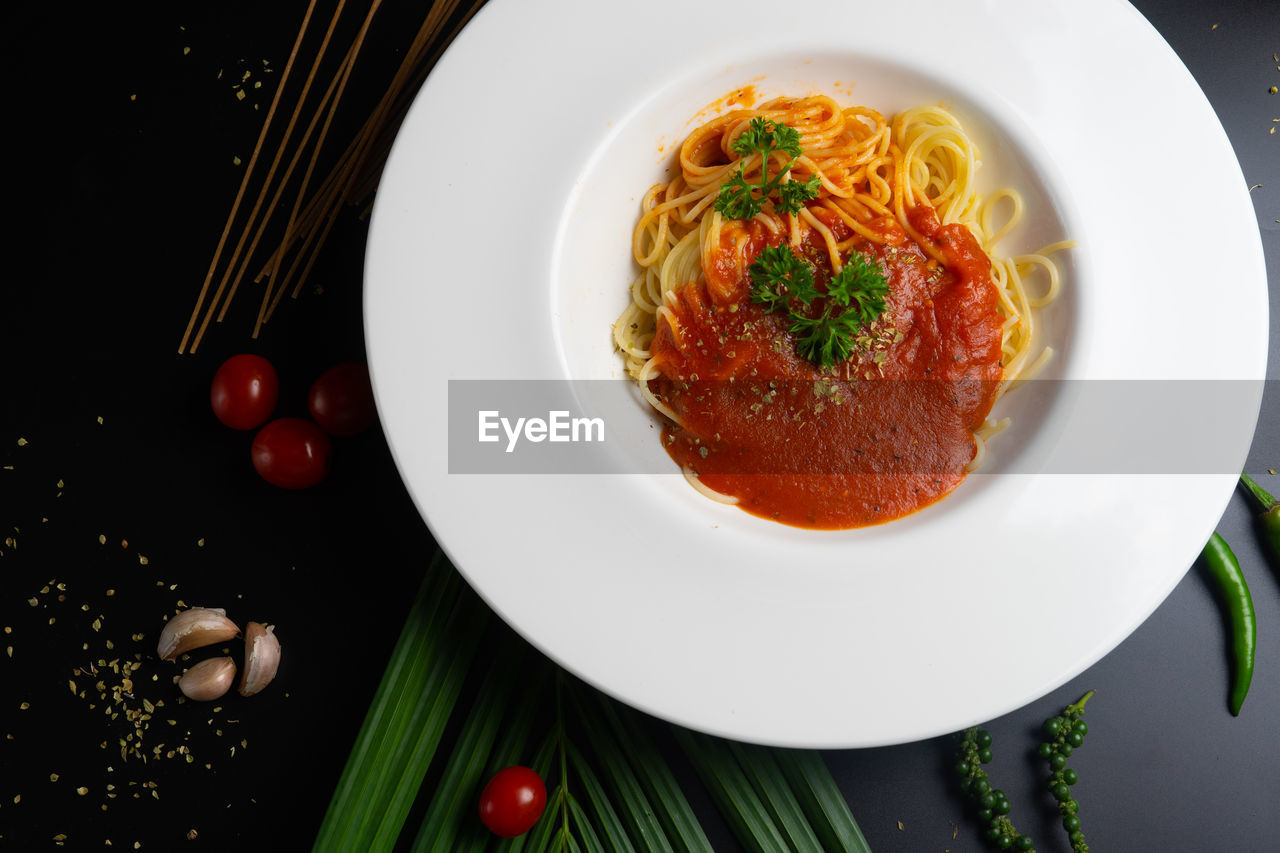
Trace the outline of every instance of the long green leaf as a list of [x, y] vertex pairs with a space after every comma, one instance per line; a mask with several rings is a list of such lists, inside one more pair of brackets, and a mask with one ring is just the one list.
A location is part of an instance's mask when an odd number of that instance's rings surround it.
[[406, 651], [409, 661], [380, 711], [378, 726], [374, 734], [368, 766], [356, 796], [363, 797], [364, 807], [359, 809], [340, 837], [340, 843], [348, 849], [357, 850], [369, 845], [385, 817], [395, 782], [401, 776], [406, 760], [401, 742], [408, 731], [407, 726], [423, 696], [430, 696], [448, 663], [435, 655], [462, 599], [461, 583], [451, 581], [448, 586], [449, 598], [442, 600], [419, 620], [411, 613], [409, 619], [417, 621], [414, 642]]
[[674, 724], [671, 728], [673, 734], [711, 795], [730, 828], [745, 847], [758, 853], [777, 853], [790, 850], [787, 841], [775, 825], [769, 813], [724, 741], [695, 733]]
[[391, 784], [375, 788], [375, 797], [388, 790], [387, 804], [369, 846], [368, 851], [389, 851], [394, 847], [460, 694], [485, 624], [487, 612], [482, 610], [469, 597], [459, 602], [444, 629], [445, 640], [427, 653], [443, 665], [431, 667], [402, 730], [406, 735], [400, 738], [403, 758], [397, 757], [395, 772], [386, 774]]
[[453, 850], [465, 818], [470, 826], [478, 823], [473, 809], [468, 807], [478, 792], [484, 771], [503, 719], [505, 706], [514, 688], [514, 675], [524, 651], [523, 645], [511, 651], [502, 648], [498, 650], [457, 739], [411, 848], [416, 853], [439, 850]]
[[549, 796], [544, 816], [522, 839], [528, 839], [528, 845], [531, 853], [546, 853], [550, 846], [554, 835], [558, 832], [561, 826], [559, 817], [565, 795], [565, 791], [562, 785], [557, 785]]
[[820, 753], [812, 750], [779, 749], [773, 752], [777, 762], [823, 843], [823, 849], [835, 853], [871, 853], [871, 849], [860, 829], [843, 794], [839, 789]]
[[505, 767], [518, 764], [531, 767], [532, 757], [529, 753], [529, 737], [536, 714], [540, 707], [550, 679], [550, 663], [544, 659], [538, 659], [535, 663], [535, 673], [526, 683], [522, 682], [520, 698], [516, 705], [516, 709], [495, 745], [486, 769], [489, 776]]
[[[608, 793], [583, 755], [573, 744], [566, 744], [567, 756], [576, 778], [581, 784], [591, 807], [600, 823], [600, 827], [611, 850], [615, 853], [630, 853], [635, 850], [630, 833], [612, 804]], [[640, 849], [649, 849], [642, 845]]]
[[730, 742], [729, 749], [753, 785], [776, 824], [788, 837], [793, 848], [799, 851], [823, 849], [805, 814], [770, 751], [762, 747]]
[[602, 694], [595, 693], [601, 715], [608, 724], [622, 754], [629, 758], [636, 771], [636, 775], [649, 798], [657, 807], [657, 815], [664, 826], [672, 843], [685, 853], [715, 853], [712, 846], [669, 766], [653, 740], [646, 735], [641, 720], [635, 712], [623, 708]]
[[588, 816], [577, 799], [570, 794], [566, 793], [568, 808], [574, 824], [578, 829], [587, 853], [611, 853], [602, 844], [594, 829]]
[[[514, 713], [502, 726], [502, 732], [492, 749], [483, 775], [486, 780], [502, 768], [517, 764], [532, 766], [528, 743], [533, 722], [548, 680], [547, 672], [540, 672], [526, 684], [521, 683], [520, 689], [524, 691]], [[477, 821], [470, 821], [462, 826], [456, 850], [460, 853], [481, 853], [497, 838]], [[542, 662], [544, 669], [547, 662], [543, 658]]]
[[396, 733], [391, 730], [392, 719], [397, 709], [405, 707], [407, 697], [419, 697], [429, 659], [424, 655], [434, 638], [443, 632], [447, 616], [458, 600], [460, 580], [452, 567], [438, 552], [428, 568], [416, 594], [401, 632], [349, 756], [314, 843], [315, 851], [365, 850], [370, 826], [378, 820], [381, 803], [369, 796], [368, 787], [382, 773], [387, 755], [398, 748]]
[[[340, 800], [347, 804], [365, 802], [363, 787], [364, 777], [358, 772], [382, 746], [388, 735], [386, 724], [408, 686], [406, 675], [425, 663], [418, 652], [429, 644], [431, 631], [438, 630], [437, 619], [441, 624], [457, 601], [458, 580], [455, 575], [441, 568], [441, 560], [437, 554], [421, 584], [358, 736], [334, 795], [328, 817], [335, 816], [333, 805]], [[342, 827], [354, 822], [352, 814], [345, 813], [340, 815]], [[439, 596], [431, 596], [431, 589], [435, 584], [440, 587]]]
[[569, 696], [604, 777], [616, 798], [620, 810], [629, 827], [634, 841], [643, 849], [660, 853], [675, 853], [661, 823], [657, 818], [639, 781], [627, 761], [622, 750], [614, 739], [606, 726], [584, 707], [576, 691], [570, 690]]

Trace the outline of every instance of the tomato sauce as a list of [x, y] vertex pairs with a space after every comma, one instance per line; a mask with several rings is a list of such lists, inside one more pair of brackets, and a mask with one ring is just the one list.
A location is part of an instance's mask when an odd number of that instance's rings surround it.
[[[677, 289], [670, 320], [661, 316], [651, 351], [662, 376], [651, 380], [650, 390], [677, 414], [680, 424], [668, 424], [661, 438], [670, 456], [712, 490], [737, 497], [742, 510], [790, 525], [822, 529], [852, 528], [880, 523], [906, 515], [945, 496], [962, 481], [975, 452], [973, 433], [987, 418], [1001, 379], [1001, 319], [989, 260], [965, 226], [939, 224], [931, 208], [916, 207], [909, 224], [940, 251], [944, 263], [938, 264], [892, 220], [877, 223], [888, 242], [855, 244], [852, 249], [873, 256], [889, 281], [888, 309], [858, 340], [857, 352], [845, 363], [824, 370], [798, 355], [782, 311], [770, 313], [750, 300], [749, 266], [762, 249], [784, 241], [755, 220], [727, 222], [701, 280]], [[824, 242], [816, 231], [807, 232], [799, 253], [812, 264], [820, 288], [832, 276]], [[853, 235], [846, 225], [823, 208], [813, 210], [841, 242]]]

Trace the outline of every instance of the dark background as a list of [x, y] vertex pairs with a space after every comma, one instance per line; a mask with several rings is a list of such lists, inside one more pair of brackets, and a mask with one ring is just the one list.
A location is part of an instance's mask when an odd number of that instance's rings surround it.
[[[224, 429], [208, 412], [208, 383], [218, 363], [238, 351], [259, 352], [276, 363], [282, 384], [278, 414], [305, 414], [308, 385], [328, 365], [364, 356], [360, 308], [364, 226], [354, 209], [340, 221], [300, 300], [286, 303], [258, 341], [249, 337], [259, 292], [255, 285], [193, 355], [177, 355], [179, 342], [270, 99], [274, 74], [282, 70], [305, 3], [30, 4], [6, 7], [7, 262], [0, 293], [0, 589], [0, 849], [46, 850], [61, 833], [67, 847], [145, 849], [301, 849], [309, 846], [433, 543], [407, 496], [378, 430], [338, 442], [332, 475], [315, 490], [285, 493], [260, 481], [247, 460], [251, 434]], [[1092, 688], [1089, 743], [1073, 758], [1084, 829], [1094, 851], [1280, 850], [1280, 629], [1280, 568], [1260, 551], [1250, 504], [1237, 493], [1219, 525], [1243, 563], [1259, 614], [1258, 670], [1242, 716], [1226, 711], [1228, 669], [1224, 624], [1201, 566], [1195, 566], [1147, 622], [1101, 662], [1050, 695], [991, 723], [998, 757], [989, 770], [1013, 802], [1015, 820], [1049, 853], [1067, 849], [1030, 755], [1040, 721]], [[1239, 156], [1268, 253], [1273, 317], [1280, 294], [1280, 122], [1279, 7], [1275, 2], [1142, 0], [1136, 5], [1186, 63], [1216, 109]], [[865, 834], [876, 851], [971, 851], [982, 849], [951, 782], [946, 738], [897, 747], [825, 753]], [[175, 705], [171, 667], [154, 661], [155, 635], [178, 603], [225, 607], [235, 619], [276, 622], [286, 652], [278, 682], [252, 700], [231, 695], [213, 706]], [[149, 760], [121, 759], [119, 742], [136, 729], [97, 698], [93, 683], [121, 684], [108, 665], [92, 678], [75, 671], [143, 653], [133, 693], [163, 701], [142, 736]], [[391, 3], [363, 70], [344, 100], [351, 116], [367, 110], [406, 39], [396, 16], [421, 20], [422, 10]], [[1280, 395], [1271, 381], [1247, 470], [1280, 495]], [[685, 787], [719, 846], [735, 849], [695, 781]], [[972, 665], [975, 680], [1000, 667], [997, 649]], [[1178, 132], [1178, 115], [1140, 143]], [[1055, 57], [1066, 74], [1084, 57]], [[1185, 175], [1151, 178], [1194, 182], [1194, 163]]]

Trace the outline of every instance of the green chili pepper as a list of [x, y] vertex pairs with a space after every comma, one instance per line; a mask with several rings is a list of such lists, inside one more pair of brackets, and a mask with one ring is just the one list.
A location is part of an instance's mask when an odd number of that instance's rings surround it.
[[1215, 531], [1203, 551], [1203, 558], [1212, 576], [1221, 589], [1231, 629], [1233, 669], [1229, 706], [1232, 714], [1238, 716], [1250, 686], [1253, 675], [1256, 639], [1256, 617], [1250, 592], [1236, 557], [1224, 539]]
[[1241, 474], [1240, 480], [1262, 507], [1264, 511], [1261, 516], [1262, 525], [1274, 557], [1280, 560], [1280, 503], [1246, 474]]

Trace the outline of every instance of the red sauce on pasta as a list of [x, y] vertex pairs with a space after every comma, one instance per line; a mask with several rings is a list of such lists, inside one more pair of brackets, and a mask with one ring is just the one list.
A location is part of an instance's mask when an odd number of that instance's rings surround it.
[[[891, 217], [875, 223], [888, 242], [854, 244], [854, 250], [874, 256], [889, 280], [888, 311], [866, 332], [853, 359], [824, 371], [797, 354], [783, 317], [751, 302], [747, 268], [763, 248], [785, 242], [755, 220], [726, 222], [703, 279], [678, 288], [669, 319], [661, 312], [651, 350], [661, 374], [649, 387], [679, 418], [664, 429], [663, 442], [672, 458], [712, 490], [737, 497], [742, 510], [800, 527], [834, 529], [871, 525], [900, 517], [944, 497], [962, 481], [975, 452], [973, 433], [984, 421], [996, 397], [1001, 376], [1001, 321], [988, 258], [965, 226], [940, 226], [932, 209], [920, 205], [908, 213], [911, 227], [939, 249], [944, 263], [934, 262]], [[816, 229], [807, 230], [799, 252], [812, 263], [820, 286], [832, 276], [824, 239]], [[819, 207], [812, 210], [841, 242], [853, 235], [838, 218]]]

